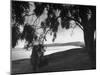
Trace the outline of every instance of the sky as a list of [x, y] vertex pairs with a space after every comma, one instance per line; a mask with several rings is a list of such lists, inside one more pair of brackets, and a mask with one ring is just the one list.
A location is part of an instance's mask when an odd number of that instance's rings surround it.
[[79, 41], [84, 43], [84, 36], [82, 28], [81, 30], [77, 25], [76, 28], [72, 29], [74, 28], [67, 29], [66, 31], [66, 29], [61, 27], [61, 25], [59, 25], [57, 36], [57, 37], [53, 43], [52, 40], [53, 36], [51, 36], [49, 32], [47, 35], [47, 41], [45, 41], [45, 44], [60, 43], [74, 42]]

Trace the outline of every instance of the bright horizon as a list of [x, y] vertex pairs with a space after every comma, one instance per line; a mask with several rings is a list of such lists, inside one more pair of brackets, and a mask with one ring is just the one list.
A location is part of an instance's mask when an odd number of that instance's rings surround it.
[[[82, 42], [84, 45], [84, 37], [83, 30], [77, 26], [74, 30], [72, 28], [65, 30], [67, 29], [62, 29], [62, 28], [60, 25], [58, 29], [57, 37], [53, 43], [52, 40], [53, 36], [49, 34], [51, 33], [48, 33], [46, 37], [47, 39], [47, 41], [44, 41], [44, 44], [51, 44], [60, 43], [64, 43], [77, 42]], [[24, 46], [26, 43], [25, 39], [23, 40], [18, 40], [18, 42], [16, 46], [14, 47], [17, 48], [24, 48]]]

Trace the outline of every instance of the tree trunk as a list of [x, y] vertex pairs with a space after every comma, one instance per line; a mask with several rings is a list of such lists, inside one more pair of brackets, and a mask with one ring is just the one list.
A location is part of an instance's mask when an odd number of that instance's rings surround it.
[[[89, 17], [89, 13], [85, 12], [89, 9], [85, 9], [88, 7], [83, 7], [85, 6], [81, 7], [80, 8], [80, 16], [82, 19], [82, 25], [84, 29], [84, 35], [85, 47], [87, 51], [90, 58], [91, 62], [92, 65], [96, 65], [96, 51], [94, 39], [94, 32], [96, 29], [96, 8], [94, 7], [89, 7], [87, 8], [91, 9], [92, 13], [90, 16], [92, 17], [88, 18]], [[95, 66], [92, 66], [92, 68], [95, 68]]]
[[38, 49], [38, 45], [34, 45], [36, 46], [33, 46], [31, 57], [31, 62], [33, 69], [34, 72], [37, 72], [39, 66], [39, 62]]
[[89, 55], [91, 62], [92, 68], [95, 68], [96, 62], [96, 51], [94, 39], [94, 30], [95, 32], [94, 28], [88, 27], [89, 26], [89, 22], [85, 28], [84, 26], [84, 37], [85, 43], [85, 47]]

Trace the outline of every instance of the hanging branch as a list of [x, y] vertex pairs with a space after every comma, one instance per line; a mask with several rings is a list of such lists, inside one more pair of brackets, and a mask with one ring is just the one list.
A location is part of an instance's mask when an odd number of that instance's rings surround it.
[[75, 25], [78, 25], [84, 32], [84, 28], [82, 27], [82, 23], [75, 19], [71, 17], [68, 17], [69, 19], [74, 20], [77, 24]]

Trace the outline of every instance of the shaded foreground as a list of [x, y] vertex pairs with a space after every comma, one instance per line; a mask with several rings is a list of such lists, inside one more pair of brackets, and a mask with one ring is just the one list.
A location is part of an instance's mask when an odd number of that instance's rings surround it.
[[[89, 56], [87, 52], [84, 48], [76, 48], [78, 49], [73, 49], [61, 52], [54, 53], [46, 56], [44, 56], [44, 60], [45, 58], [48, 59], [48, 64], [46, 63], [45, 62], [44, 66], [41, 66], [38, 71], [38, 73], [46, 72], [50, 72], [65, 71], [70, 71], [79, 70], [83, 70], [96, 69], [91, 67], [93, 66], [91, 63]], [[30, 62], [30, 59], [21, 59], [23, 60], [12, 61], [12, 68], [11, 66], [12, 70], [12, 74], [20, 74], [33, 73], [32, 66]]]

